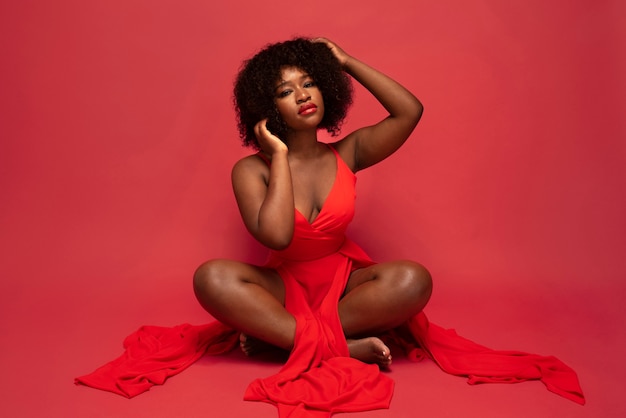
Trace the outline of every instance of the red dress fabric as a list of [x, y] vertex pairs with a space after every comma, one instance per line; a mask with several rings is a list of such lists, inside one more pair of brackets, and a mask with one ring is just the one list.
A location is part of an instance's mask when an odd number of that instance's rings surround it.
[[125, 351], [120, 357], [106, 364], [87, 375], [75, 378], [75, 383], [115, 393], [125, 397], [131, 398], [148, 390], [155, 385], [162, 385], [168, 378], [181, 372], [205, 354], [222, 354], [228, 352], [237, 344], [239, 337], [235, 331], [216, 321], [206, 325], [197, 326], [184, 324], [173, 327], [143, 326], [126, 338], [123, 344]]
[[[276, 269], [284, 280], [286, 292], [286, 309], [296, 317], [296, 334], [294, 347], [286, 363], [276, 375], [252, 381], [243, 399], [266, 402], [276, 405], [281, 418], [314, 417], [328, 417], [337, 412], [355, 412], [389, 407], [393, 391], [393, 381], [376, 367], [351, 358], [338, 316], [337, 306], [351, 272], [355, 269], [374, 264], [365, 252], [344, 235], [354, 213], [356, 177], [331, 146], [336, 157], [337, 165], [335, 182], [319, 214], [311, 223], [297, 210], [294, 237], [288, 249], [271, 253], [267, 266]], [[402, 332], [394, 329], [386, 336], [402, 346], [411, 360], [431, 357], [445, 372], [468, 377], [470, 384], [493, 382], [513, 383], [530, 380], [541, 380], [548, 389], [577, 403], [584, 404], [584, 398], [575, 372], [556, 358], [511, 351], [497, 351], [481, 346], [429, 322], [424, 314], [420, 313], [408, 321]], [[145, 344], [146, 337], [132, 335], [125, 343], [126, 354], [89, 375], [78, 378], [77, 382], [131, 397], [148, 389], [154, 384], [162, 384], [166, 377], [178, 373], [207, 351], [217, 354], [227, 351], [236, 345], [236, 332], [215, 322], [206, 326], [195, 327], [185, 326], [183, 334], [173, 327], [168, 333], [162, 328], [154, 328], [157, 334], [170, 334], [160, 350], [155, 344]]]
[[355, 187], [356, 177], [340, 158], [334, 148], [330, 147], [335, 154], [337, 163], [334, 184], [318, 215], [311, 224], [300, 212], [296, 211], [294, 238], [286, 250], [272, 252], [266, 266], [276, 269], [285, 283], [286, 297], [286, 309], [296, 317], [296, 335], [294, 348], [287, 362], [277, 375], [252, 382], [243, 399], [269, 402], [277, 406], [281, 417], [315, 416], [326, 417], [335, 412], [346, 412], [388, 408], [393, 391], [393, 381], [381, 373], [376, 365], [368, 365], [349, 357], [348, 348], [339, 319], [337, 306], [350, 274], [354, 269], [373, 264], [362, 249], [346, 238], [345, 231], [354, 215]]

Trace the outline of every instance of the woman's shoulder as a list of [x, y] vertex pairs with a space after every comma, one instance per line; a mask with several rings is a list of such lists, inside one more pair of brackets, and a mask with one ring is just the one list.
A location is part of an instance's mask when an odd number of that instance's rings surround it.
[[269, 159], [260, 152], [251, 154], [242, 158], [235, 163], [232, 170], [232, 175], [235, 177], [259, 174], [266, 174], [269, 170]]
[[350, 169], [354, 172], [356, 167], [355, 150], [354, 134], [350, 134], [345, 137], [335, 142], [328, 144], [333, 147], [340, 157]]

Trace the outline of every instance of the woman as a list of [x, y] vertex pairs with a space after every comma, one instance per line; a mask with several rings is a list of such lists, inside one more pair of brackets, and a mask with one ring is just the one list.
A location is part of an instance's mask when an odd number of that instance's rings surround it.
[[[320, 265], [331, 265], [324, 278], [322, 271], [298, 272], [299, 262], [310, 263], [307, 248], [297, 250], [296, 261], [288, 255], [301, 235], [301, 230], [317, 222], [340, 179], [346, 179], [344, 194], [353, 193], [353, 174], [385, 159], [397, 150], [409, 137], [422, 115], [423, 106], [408, 90], [387, 76], [349, 55], [329, 40], [321, 38], [315, 40], [297, 39], [269, 46], [247, 62], [238, 77], [235, 88], [235, 101], [243, 143], [261, 151], [237, 162], [232, 171], [233, 188], [242, 218], [249, 232], [261, 243], [272, 250], [272, 258], [266, 266], [260, 267], [228, 260], [212, 260], [199, 267], [194, 278], [194, 289], [200, 303], [215, 318], [241, 332], [240, 345], [246, 354], [254, 353], [257, 339], [291, 352], [296, 338], [297, 318], [292, 309], [286, 309], [286, 275], [293, 275], [295, 282], [302, 281], [305, 288], [315, 287], [315, 291], [306, 293], [306, 303], [315, 310], [316, 300], [329, 296], [333, 285], [341, 287], [335, 306], [350, 357], [387, 368], [392, 360], [390, 350], [376, 335], [400, 325], [423, 309], [431, 295], [432, 285], [429, 273], [419, 264], [409, 261], [400, 261], [374, 264], [353, 243], [346, 277], [335, 277], [337, 265], [328, 256], [345, 251], [347, 241], [342, 234], [351, 218], [354, 198], [345, 199], [338, 211], [350, 213], [347, 217], [339, 219], [339, 234], [332, 225], [336, 245], [324, 249], [321, 257], [313, 251], [311, 257]], [[317, 130], [324, 127], [332, 134], [337, 134], [351, 101], [351, 85], [346, 73], [366, 88], [390, 114], [374, 125], [358, 129], [329, 146], [318, 141]]]
[[[393, 394], [393, 381], [378, 370], [391, 364], [391, 351], [377, 335], [383, 334], [400, 345], [412, 360], [430, 356], [445, 372], [469, 377], [468, 383], [542, 381], [549, 390], [583, 405], [585, 401], [575, 371], [557, 359], [515, 351], [493, 351], [429, 322], [422, 310], [432, 293], [431, 277], [423, 267], [409, 260], [375, 264], [362, 249], [345, 237], [345, 231], [354, 214], [355, 172], [371, 166], [391, 155], [404, 143], [422, 116], [422, 105], [410, 92], [388, 77], [351, 56], [326, 39], [297, 39], [269, 46], [245, 63], [235, 84], [235, 101], [242, 140], [259, 152], [237, 161], [232, 172], [233, 188], [244, 223], [252, 235], [271, 250], [268, 262], [263, 267], [227, 260], [211, 260], [199, 267], [194, 276], [194, 289], [202, 306], [218, 320], [202, 326], [144, 327], [126, 339], [127, 353], [89, 375], [76, 378], [77, 382], [132, 397], [182, 370], [205, 353], [217, 354], [227, 352], [238, 342], [245, 353], [252, 354], [260, 341], [289, 351], [289, 359], [276, 375], [251, 382], [243, 399], [276, 404], [280, 417], [330, 417], [333, 413], [388, 408]], [[330, 146], [317, 141], [317, 132], [321, 127], [336, 135], [352, 100], [348, 74], [360, 82], [390, 114], [377, 124], [354, 131]]]

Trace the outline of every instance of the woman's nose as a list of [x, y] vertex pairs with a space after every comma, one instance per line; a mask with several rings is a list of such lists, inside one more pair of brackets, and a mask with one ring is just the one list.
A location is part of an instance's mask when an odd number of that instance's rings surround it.
[[308, 101], [311, 97], [309, 93], [304, 89], [300, 89], [296, 92], [297, 102], [298, 103], [300, 103]]

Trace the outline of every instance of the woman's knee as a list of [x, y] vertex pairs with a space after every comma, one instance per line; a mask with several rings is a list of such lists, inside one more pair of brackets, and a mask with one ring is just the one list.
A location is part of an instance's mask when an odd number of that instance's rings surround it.
[[193, 276], [193, 285], [196, 295], [201, 296], [207, 296], [214, 293], [226, 284], [226, 278], [228, 275], [228, 266], [229, 262], [226, 260], [217, 259], [215, 260], [209, 260], [198, 267]]
[[430, 297], [432, 293], [432, 278], [429, 271], [425, 267], [418, 263], [410, 261], [403, 261], [398, 263], [397, 267], [399, 270], [396, 276], [396, 284], [401, 289], [404, 294], [416, 299], [416, 302], [421, 303], [425, 303]]

